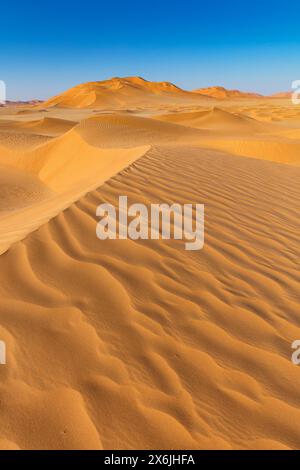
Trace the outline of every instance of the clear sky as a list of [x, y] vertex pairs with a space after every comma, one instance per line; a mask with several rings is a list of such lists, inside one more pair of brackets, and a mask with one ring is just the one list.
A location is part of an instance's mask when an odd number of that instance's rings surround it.
[[28, 1], [13, 0], [1, 2], [0, 51], [0, 79], [6, 82], [8, 99], [47, 98], [79, 83], [105, 79], [114, 76], [140, 75], [149, 80], [167, 80], [187, 89], [216, 85], [270, 94], [277, 91], [290, 90], [292, 80], [300, 79], [300, 26], [299, 3], [295, 1], [263, 0], [225, 1], [215, 0], [123, 0], [76, 0]]

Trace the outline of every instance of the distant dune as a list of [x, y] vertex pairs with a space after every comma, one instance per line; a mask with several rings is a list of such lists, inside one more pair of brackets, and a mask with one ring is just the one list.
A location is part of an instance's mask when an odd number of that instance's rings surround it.
[[139, 106], [152, 105], [166, 102], [175, 101], [182, 103], [185, 101], [190, 102], [192, 101], [200, 103], [201, 97], [194, 93], [183, 90], [171, 83], [167, 82], [151, 82], [139, 77], [129, 77], [121, 78], [117, 77], [109, 80], [85, 83], [72, 88], [61, 94], [45, 102], [44, 107], [56, 106], [81, 108], [88, 107], [118, 107], [134, 105]]
[[291, 98], [292, 94], [292, 92], [288, 91], [290, 92], [281, 92], [273, 94], [269, 97], [273, 98]]
[[245, 92], [237, 90], [229, 90], [223, 87], [219, 86], [214, 86], [216, 87], [201, 88], [193, 91], [195, 92], [193, 93], [197, 93], [218, 99], [233, 99], [238, 98], [236, 99], [245, 98], [260, 98], [263, 96], [257, 93], [253, 93]]
[[[51, 107], [74, 108], [80, 109], [87, 108], [112, 109], [124, 109], [132, 107], [142, 109], [153, 108], [176, 103], [181, 106], [198, 105], [209, 105], [209, 100], [262, 99], [264, 96], [258, 93], [227, 89], [221, 86], [216, 86], [188, 91], [181, 88], [169, 82], [157, 82], [149, 81], [141, 77], [115, 77], [108, 80], [84, 83], [76, 86], [44, 102], [36, 102], [37, 105], [46, 109]], [[291, 93], [285, 92], [272, 95], [273, 98], [287, 98], [291, 96]]]
[[[0, 107], [28, 107], [30, 108], [19, 111], [21, 113], [31, 113], [30, 107], [42, 107], [45, 109], [56, 106], [66, 108], [113, 108], [118, 109], [129, 106], [146, 107], [156, 106], [178, 102], [181, 106], [185, 103], [206, 104], [203, 100], [212, 98], [217, 100], [236, 99], [250, 99], [263, 98], [263, 95], [253, 92], [247, 92], [235, 89], [227, 89], [221, 86], [214, 86], [187, 91], [169, 82], [159, 82], [149, 81], [141, 77], [134, 76], [132, 77], [115, 77], [107, 80], [83, 83], [45, 101], [41, 100], [19, 101], [8, 101]], [[280, 92], [269, 96], [271, 98], [291, 98], [291, 92]]]

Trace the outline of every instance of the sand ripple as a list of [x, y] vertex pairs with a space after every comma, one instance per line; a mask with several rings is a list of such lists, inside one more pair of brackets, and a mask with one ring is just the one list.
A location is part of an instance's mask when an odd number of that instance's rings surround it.
[[[156, 147], [97, 190], [91, 192], [21, 242], [15, 244], [0, 259], [0, 337], [7, 342], [9, 367], [0, 368], [0, 447], [29, 449], [122, 448], [300, 448], [300, 400], [298, 390], [298, 369], [290, 362], [291, 342], [300, 336], [299, 305], [299, 252], [300, 170], [287, 165], [233, 156], [216, 151], [193, 148], [164, 146]], [[184, 251], [182, 241], [99, 241], [95, 235], [95, 207], [104, 200], [116, 204], [120, 194], [127, 194], [131, 202], [202, 202], [206, 204], [206, 246], [202, 252]]]

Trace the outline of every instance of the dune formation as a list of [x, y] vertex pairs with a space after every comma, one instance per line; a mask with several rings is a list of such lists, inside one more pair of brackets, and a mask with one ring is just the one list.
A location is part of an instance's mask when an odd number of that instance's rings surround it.
[[[150, 82], [136, 76], [82, 84], [46, 101], [0, 108], [0, 339], [7, 345], [7, 364], [0, 366], [0, 449], [295, 449], [300, 447], [300, 402], [297, 387], [298, 369], [291, 361], [291, 343], [300, 337], [299, 311], [300, 109], [285, 95], [269, 97], [216, 87], [188, 92], [168, 82]], [[126, 195], [131, 203], [206, 204], [205, 245], [202, 251], [190, 252], [183, 249], [184, 240], [99, 240], [96, 236], [96, 206], [107, 201], [117, 207], [119, 195]]]
[[243, 92], [239, 90], [229, 90], [223, 87], [219, 86], [214, 86], [216, 87], [201, 88], [193, 91], [195, 92], [204, 95], [219, 99], [225, 99], [229, 98], [230, 99], [257, 98], [261, 98], [262, 96], [261, 94], [255, 93]]

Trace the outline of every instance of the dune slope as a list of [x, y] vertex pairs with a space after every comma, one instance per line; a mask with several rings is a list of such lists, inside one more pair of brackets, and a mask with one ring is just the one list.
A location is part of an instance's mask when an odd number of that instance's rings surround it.
[[[8, 344], [8, 368], [0, 368], [0, 447], [25, 449], [48, 448], [170, 449], [183, 448], [300, 448], [300, 402], [298, 390], [298, 369], [290, 363], [291, 342], [300, 336], [299, 309], [299, 250], [300, 170], [286, 165], [233, 156], [220, 152], [187, 147], [158, 146], [99, 188], [77, 202], [0, 257], [0, 335]], [[182, 241], [99, 241], [95, 235], [97, 205], [104, 201], [117, 205], [119, 194], [128, 195], [130, 202], [189, 202], [206, 203], [206, 245], [202, 252], [186, 252]]]

